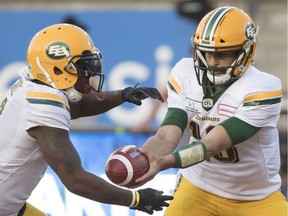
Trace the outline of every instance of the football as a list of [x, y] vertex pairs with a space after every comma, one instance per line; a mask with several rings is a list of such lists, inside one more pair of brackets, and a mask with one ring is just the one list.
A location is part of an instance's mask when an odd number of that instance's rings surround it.
[[105, 172], [109, 180], [117, 185], [125, 187], [131, 187], [135, 184], [135, 180], [142, 176], [148, 171], [149, 167], [149, 162], [145, 154], [141, 153], [136, 146], [132, 145], [127, 145], [118, 149], [111, 154], [108, 158], [106, 162], [105, 168]]

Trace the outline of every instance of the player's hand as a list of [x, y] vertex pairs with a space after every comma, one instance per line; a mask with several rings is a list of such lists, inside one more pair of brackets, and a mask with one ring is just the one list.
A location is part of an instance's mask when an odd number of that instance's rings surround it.
[[136, 195], [135, 204], [133, 207], [129, 207], [132, 209], [139, 210], [147, 213], [151, 215], [155, 211], [159, 211], [163, 210], [163, 207], [168, 207], [169, 205], [168, 201], [173, 199], [173, 196], [166, 195], [162, 195], [163, 193], [163, 191], [161, 191], [155, 190], [151, 188], [146, 188], [148, 189], [143, 189], [136, 191]]
[[149, 163], [149, 169], [144, 175], [137, 179], [136, 179], [135, 183], [132, 188], [137, 188], [143, 185], [149, 181], [150, 181], [155, 177], [157, 173], [165, 169], [164, 167], [163, 169], [162, 158], [158, 156], [154, 153], [154, 152], [142, 149], [143, 148], [138, 148], [139, 151], [147, 156]]
[[155, 88], [141, 87], [137, 87], [138, 83], [136, 86], [132, 87], [128, 87], [122, 90], [121, 94], [122, 98], [124, 101], [132, 103], [139, 106], [142, 104], [142, 100], [146, 99], [147, 98], [156, 99], [161, 101], [164, 102], [164, 100], [162, 96], [159, 91]]

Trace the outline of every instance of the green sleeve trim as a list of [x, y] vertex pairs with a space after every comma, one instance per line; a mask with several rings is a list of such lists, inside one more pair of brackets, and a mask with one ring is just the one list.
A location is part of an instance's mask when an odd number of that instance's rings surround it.
[[161, 125], [161, 126], [168, 125], [174, 125], [179, 127], [182, 131], [182, 133], [183, 133], [187, 125], [187, 115], [185, 111], [181, 109], [177, 108], [168, 108], [168, 110], [164, 119]]
[[205, 160], [207, 151], [206, 146], [200, 141], [195, 141], [186, 146], [179, 148], [178, 150], [173, 152], [172, 155], [175, 157], [176, 165], [177, 168], [186, 168], [201, 162], [204, 160]]
[[70, 112], [70, 108], [61, 102], [53, 100], [48, 99], [44, 99], [28, 98], [28, 99], [26, 98], [27, 101], [32, 104], [48, 105], [50, 105], [55, 106], [61, 108], [62, 108], [68, 111], [69, 112]]
[[244, 141], [250, 138], [258, 132], [261, 128], [262, 127], [256, 127], [249, 124], [243, 121], [236, 117], [232, 117], [219, 124], [223, 126], [228, 134], [233, 145], [235, 145]]
[[181, 159], [179, 154], [176, 150], [175, 152], [172, 152], [172, 154], [175, 158], [176, 168], [180, 168], [181, 166]]
[[264, 100], [257, 100], [249, 102], [244, 103], [243, 106], [251, 106], [266, 105], [270, 105], [274, 104], [279, 103], [281, 102], [281, 98], [279, 97], [280, 98], [276, 98]]

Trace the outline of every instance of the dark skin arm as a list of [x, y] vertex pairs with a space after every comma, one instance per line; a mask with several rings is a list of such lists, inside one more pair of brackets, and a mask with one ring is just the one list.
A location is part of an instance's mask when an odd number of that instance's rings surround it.
[[100, 114], [105, 112], [124, 103], [124, 101], [121, 96], [121, 90], [116, 90], [118, 91], [112, 91], [100, 92], [102, 93], [92, 91], [88, 94], [83, 96], [82, 100], [76, 103], [69, 102], [70, 108], [71, 119], [76, 119], [82, 117], [92, 116]]
[[149, 97], [155, 99], [159, 100], [163, 102], [164, 100], [156, 88], [137, 87], [137, 85], [133, 87], [128, 87], [122, 90], [110, 91], [97, 92], [92, 90], [88, 93], [84, 90], [87, 89], [88, 83], [88, 79], [84, 78], [80, 76], [77, 81], [75, 85], [75, 89], [79, 92], [83, 94], [82, 99], [78, 102], [69, 102], [71, 119], [76, 119], [81, 117], [85, 117], [97, 115], [108, 111], [115, 107], [120, 105], [125, 102], [133, 103], [139, 106], [142, 102], [141, 101]]
[[73, 193], [86, 198], [103, 203], [114, 204], [125, 206], [130, 206], [132, 199], [132, 193], [128, 190], [122, 189], [111, 184], [97, 176], [84, 170], [81, 164], [80, 158], [69, 137], [68, 131], [56, 128], [38, 126], [28, 130], [29, 135], [35, 138], [45, 159], [61, 180], [67, 189]]

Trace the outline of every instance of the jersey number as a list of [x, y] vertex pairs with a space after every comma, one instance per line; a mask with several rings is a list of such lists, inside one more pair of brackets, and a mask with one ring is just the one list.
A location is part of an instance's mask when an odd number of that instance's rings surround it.
[[[232, 146], [224, 151], [220, 152], [212, 157], [214, 157], [216, 159], [221, 162], [228, 163], [235, 163], [239, 162], [239, 159], [237, 150], [235, 146]], [[201, 141], [200, 128], [199, 124], [193, 121], [190, 121], [190, 127], [192, 134], [193, 137]], [[205, 132], [206, 134], [216, 126], [208, 126]]]
[[0, 115], [2, 115], [2, 113], [6, 104], [7, 100], [7, 98], [5, 98], [2, 102], [0, 106]]
[[[15, 91], [21, 86], [22, 86], [23, 81], [21, 80], [23, 79], [18, 79], [20, 80], [17, 80], [15, 84], [11, 87], [10, 91], [11, 97]], [[7, 96], [2, 102], [0, 105], [0, 114], [1, 116], [4, 109], [7, 102]]]

